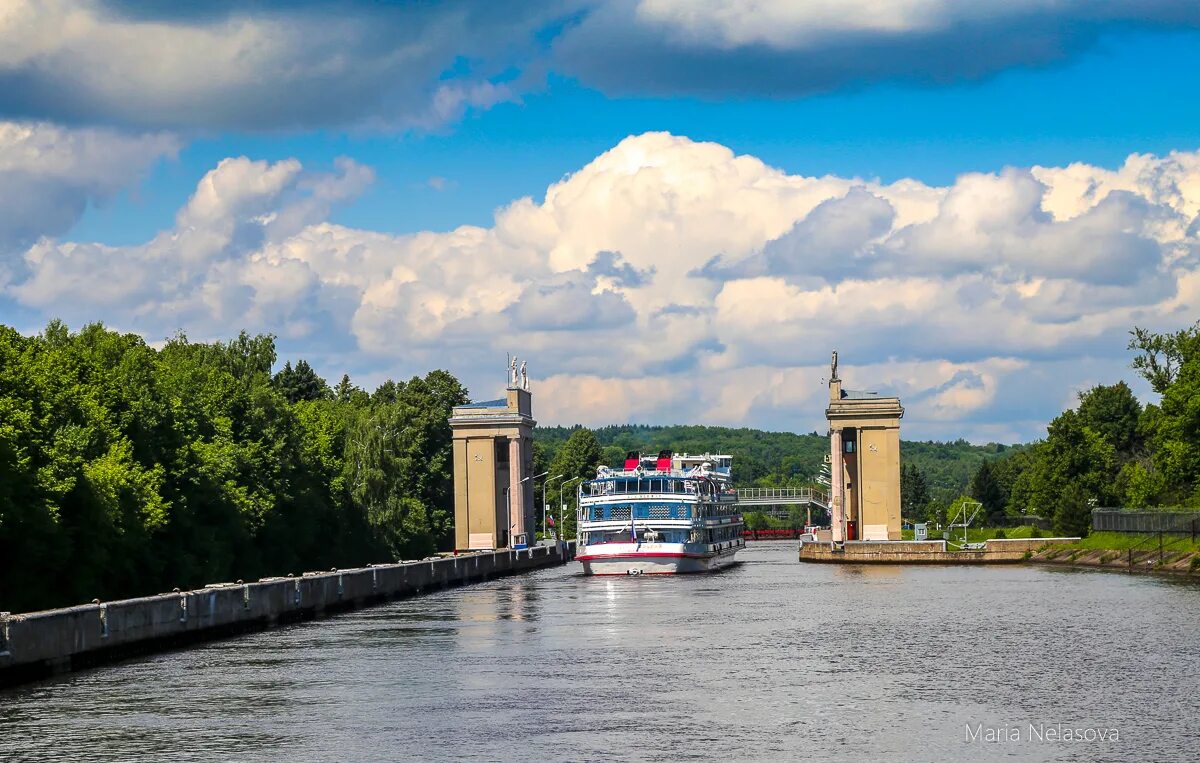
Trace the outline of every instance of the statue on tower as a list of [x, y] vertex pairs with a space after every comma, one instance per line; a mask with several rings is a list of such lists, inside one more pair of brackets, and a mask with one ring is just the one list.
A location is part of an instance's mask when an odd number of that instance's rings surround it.
[[529, 391], [529, 383], [527, 371], [527, 363], [523, 360], [520, 367], [521, 387], [524, 391]]
[[831, 381], [839, 381], [838, 372], [838, 355], [836, 350], [832, 351], [831, 364]]
[[517, 387], [518, 383], [518, 360], [515, 355], [511, 356], [509, 368], [509, 386], [513, 388]]

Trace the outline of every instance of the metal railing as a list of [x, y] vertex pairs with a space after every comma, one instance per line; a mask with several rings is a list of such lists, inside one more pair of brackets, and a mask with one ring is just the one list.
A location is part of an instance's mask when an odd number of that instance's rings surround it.
[[825, 492], [809, 488], [740, 488], [736, 491], [739, 505], [763, 505], [814, 504], [824, 507], [828, 507], [828, 497]]

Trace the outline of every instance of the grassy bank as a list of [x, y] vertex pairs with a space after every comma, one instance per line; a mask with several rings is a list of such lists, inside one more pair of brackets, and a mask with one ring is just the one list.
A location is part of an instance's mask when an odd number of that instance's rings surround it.
[[[967, 532], [967, 542], [976, 543], [997, 538], [1020, 539], [1043, 537], [1048, 537], [1052, 534], [1033, 526], [1022, 526], [1018, 527], [998, 528], [969, 528]], [[962, 530], [957, 528], [951, 532], [950, 540], [955, 543], [962, 543]], [[914, 540], [914, 530], [902, 530], [902, 540]], [[929, 535], [929, 540], [942, 540], [942, 531], [931, 531]]]
[[1183, 536], [1163, 534], [1161, 538], [1158, 534], [1137, 534], [1110, 532], [1095, 532], [1077, 542], [1066, 546], [1042, 549], [1033, 555], [1033, 560], [1046, 563], [1147, 572], [1165, 572], [1188, 575], [1200, 575], [1200, 544], [1193, 541], [1190, 535]]
[[[1093, 532], [1072, 547], [1090, 550], [1103, 550], [1126, 551], [1130, 549], [1157, 549], [1159, 545], [1159, 534], [1141, 534], [1110, 532]], [[1200, 552], [1200, 542], [1193, 542], [1190, 535], [1176, 535], [1164, 534], [1162, 538], [1163, 548], [1178, 552]]]

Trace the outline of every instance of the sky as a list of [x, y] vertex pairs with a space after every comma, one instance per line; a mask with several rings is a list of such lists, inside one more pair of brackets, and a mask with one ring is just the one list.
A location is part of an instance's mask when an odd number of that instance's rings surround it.
[[305, 358], [333, 383], [345, 372], [362, 387], [446, 367], [483, 400], [503, 388], [507, 352], [528, 360], [538, 420], [543, 424], [690, 423], [822, 432], [830, 351], [838, 350], [845, 384], [902, 396], [905, 438], [1011, 442], [1035, 440], [1082, 389], [1126, 379], [1146, 401], [1151, 394], [1129, 368], [1128, 333], [1134, 325], [1174, 331], [1200, 316], [1200, 5], [1167, 1], [953, 0], [560, 0], [534, 4], [250, 0], [184, 4], [135, 0], [9, 0], [0, 10], [0, 321], [34, 335], [55, 317], [75, 328], [97, 321], [157, 343], [181, 330], [194, 340], [227, 340], [241, 330], [276, 335], [282, 361]]

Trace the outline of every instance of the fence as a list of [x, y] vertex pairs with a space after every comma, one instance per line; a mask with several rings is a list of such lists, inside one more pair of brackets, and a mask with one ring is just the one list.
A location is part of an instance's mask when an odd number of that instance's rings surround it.
[[1131, 533], [1152, 533], [1185, 534], [1195, 537], [1200, 528], [1200, 512], [1156, 511], [1127, 511], [1118, 509], [1098, 508], [1092, 511], [1092, 531], [1101, 531]]
[[804, 530], [791, 528], [765, 528], [756, 530], [744, 529], [742, 532], [742, 538], [749, 540], [766, 540], [789, 539], [798, 539], [804, 534]]

